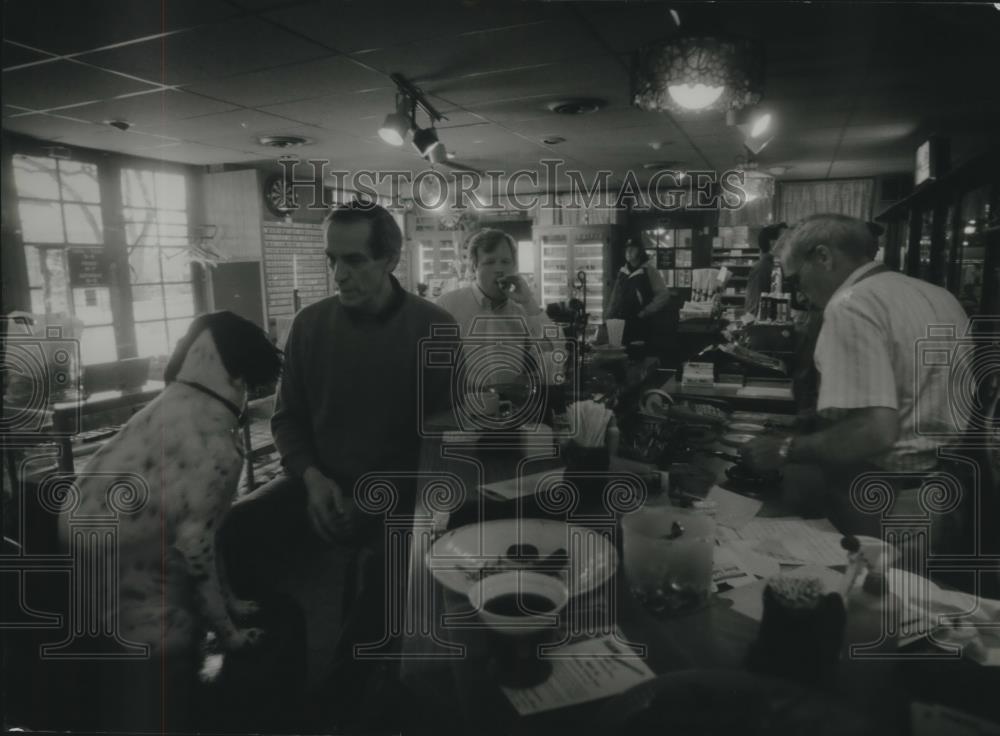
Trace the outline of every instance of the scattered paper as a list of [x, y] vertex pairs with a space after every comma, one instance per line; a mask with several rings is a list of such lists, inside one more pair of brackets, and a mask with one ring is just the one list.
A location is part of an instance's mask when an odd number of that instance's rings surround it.
[[717, 524], [738, 530], [755, 517], [763, 505], [762, 501], [753, 499], [724, 489], [716, 485], [711, 488], [706, 496], [706, 500], [715, 502], [717, 506], [716, 517]]
[[736, 530], [721, 525], [716, 529], [719, 542], [744, 541], [757, 541], [752, 550], [773, 558], [784, 564], [798, 564], [841, 565], [847, 562], [846, 553], [840, 545], [842, 536], [827, 519], [755, 518]]
[[734, 588], [754, 583], [757, 579], [753, 572], [743, 565], [742, 561], [729, 546], [724, 546], [715, 548], [713, 556], [713, 582], [716, 586], [724, 584]]
[[612, 636], [584, 640], [558, 649], [552, 653], [552, 673], [546, 681], [534, 687], [521, 689], [501, 688], [521, 716], [582, 703], [618, 694], [656, 676], [640, 657]]
[[545, 485], [550, 485], [561, 480], [564, 472], [564, 468], [556, 468], [516, 478], [506, 479], [487, 484], [482, 487], [483, 494], [495, 500], [506, 501], [533, 495]]
[[740, 561], [743, 567], [757, 577], [766, 578], [780, 574], [781, 569], [778, 560], [759, 553], [753, 549], [754, 541], [732, 541], [725, 545]]

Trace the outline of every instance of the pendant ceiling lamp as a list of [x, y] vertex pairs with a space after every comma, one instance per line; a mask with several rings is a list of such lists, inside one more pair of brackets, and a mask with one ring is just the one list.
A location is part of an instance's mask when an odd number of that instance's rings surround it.
[[707, 35], [691, 35], [643, 45], [635, 54], [632, 72], [632, 103], [644, 110], [688, 114], [694, 112], [735, 110], [758, 103], [762, 95], [763, 69], [763, 54], [759, 44], [750, 40]]

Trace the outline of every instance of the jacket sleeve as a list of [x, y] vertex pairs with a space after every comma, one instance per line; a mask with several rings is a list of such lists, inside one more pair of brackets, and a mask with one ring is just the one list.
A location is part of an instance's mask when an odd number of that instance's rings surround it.
[[651, 313], [658, 312], [665, 308], [671, 299], [671, 292], [665, 284], [661, 275], [651, 260], [646, 262], [646, 270], [649, 280], [653, 296], [650, 304], [646, 306], [646, 312]]
[[283, 372], [276, 396], [275, 410], [271, 420], [271, 430], [275, 445], [281, 456], [283, 465], [289, 473], [296, 477], [301, 477], [307, 468], [317, 463], [306, 389], [302, 371], [307, 355], [306, 351], [308, 336], [302, 334], [304, 330], [301, 313], [292, 324], [285, 350], [286, 356]]

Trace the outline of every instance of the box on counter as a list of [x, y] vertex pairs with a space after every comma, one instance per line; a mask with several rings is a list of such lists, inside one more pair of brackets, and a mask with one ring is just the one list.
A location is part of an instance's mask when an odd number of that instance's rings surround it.
[[712, 386], [715, 381], [715, 367], [713, 363], [709, 362], [692, 362], [683, 363], [682, 372], [682, 386]]

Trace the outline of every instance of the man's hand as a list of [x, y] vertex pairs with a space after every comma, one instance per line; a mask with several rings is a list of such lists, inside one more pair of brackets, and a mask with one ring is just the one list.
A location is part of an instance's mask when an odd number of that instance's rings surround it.
[[541, 310], [529, 285], [523, 277], [519, 274], [512, 274], [504, 278], [506, 282], [514, 286], [513, 290], [510, 294], [509, 298], [516, 303], [522, 306], [528, 314], [533, 314]]
[[353, 507], [353, 501], [346, 496], [338, 484], [314, 467], [309, 467], [302, 477], [307, 490], [307, 509], [311, 524], [319, 536], [326, 541], [331, 541], [347, 529]]
[[740, 452], [745, 467], [750, 470], [759, 472], [777, 469], [787, 462], [787, 456], [790, 438], [786, 436], [761, 436], [744, 445]]

